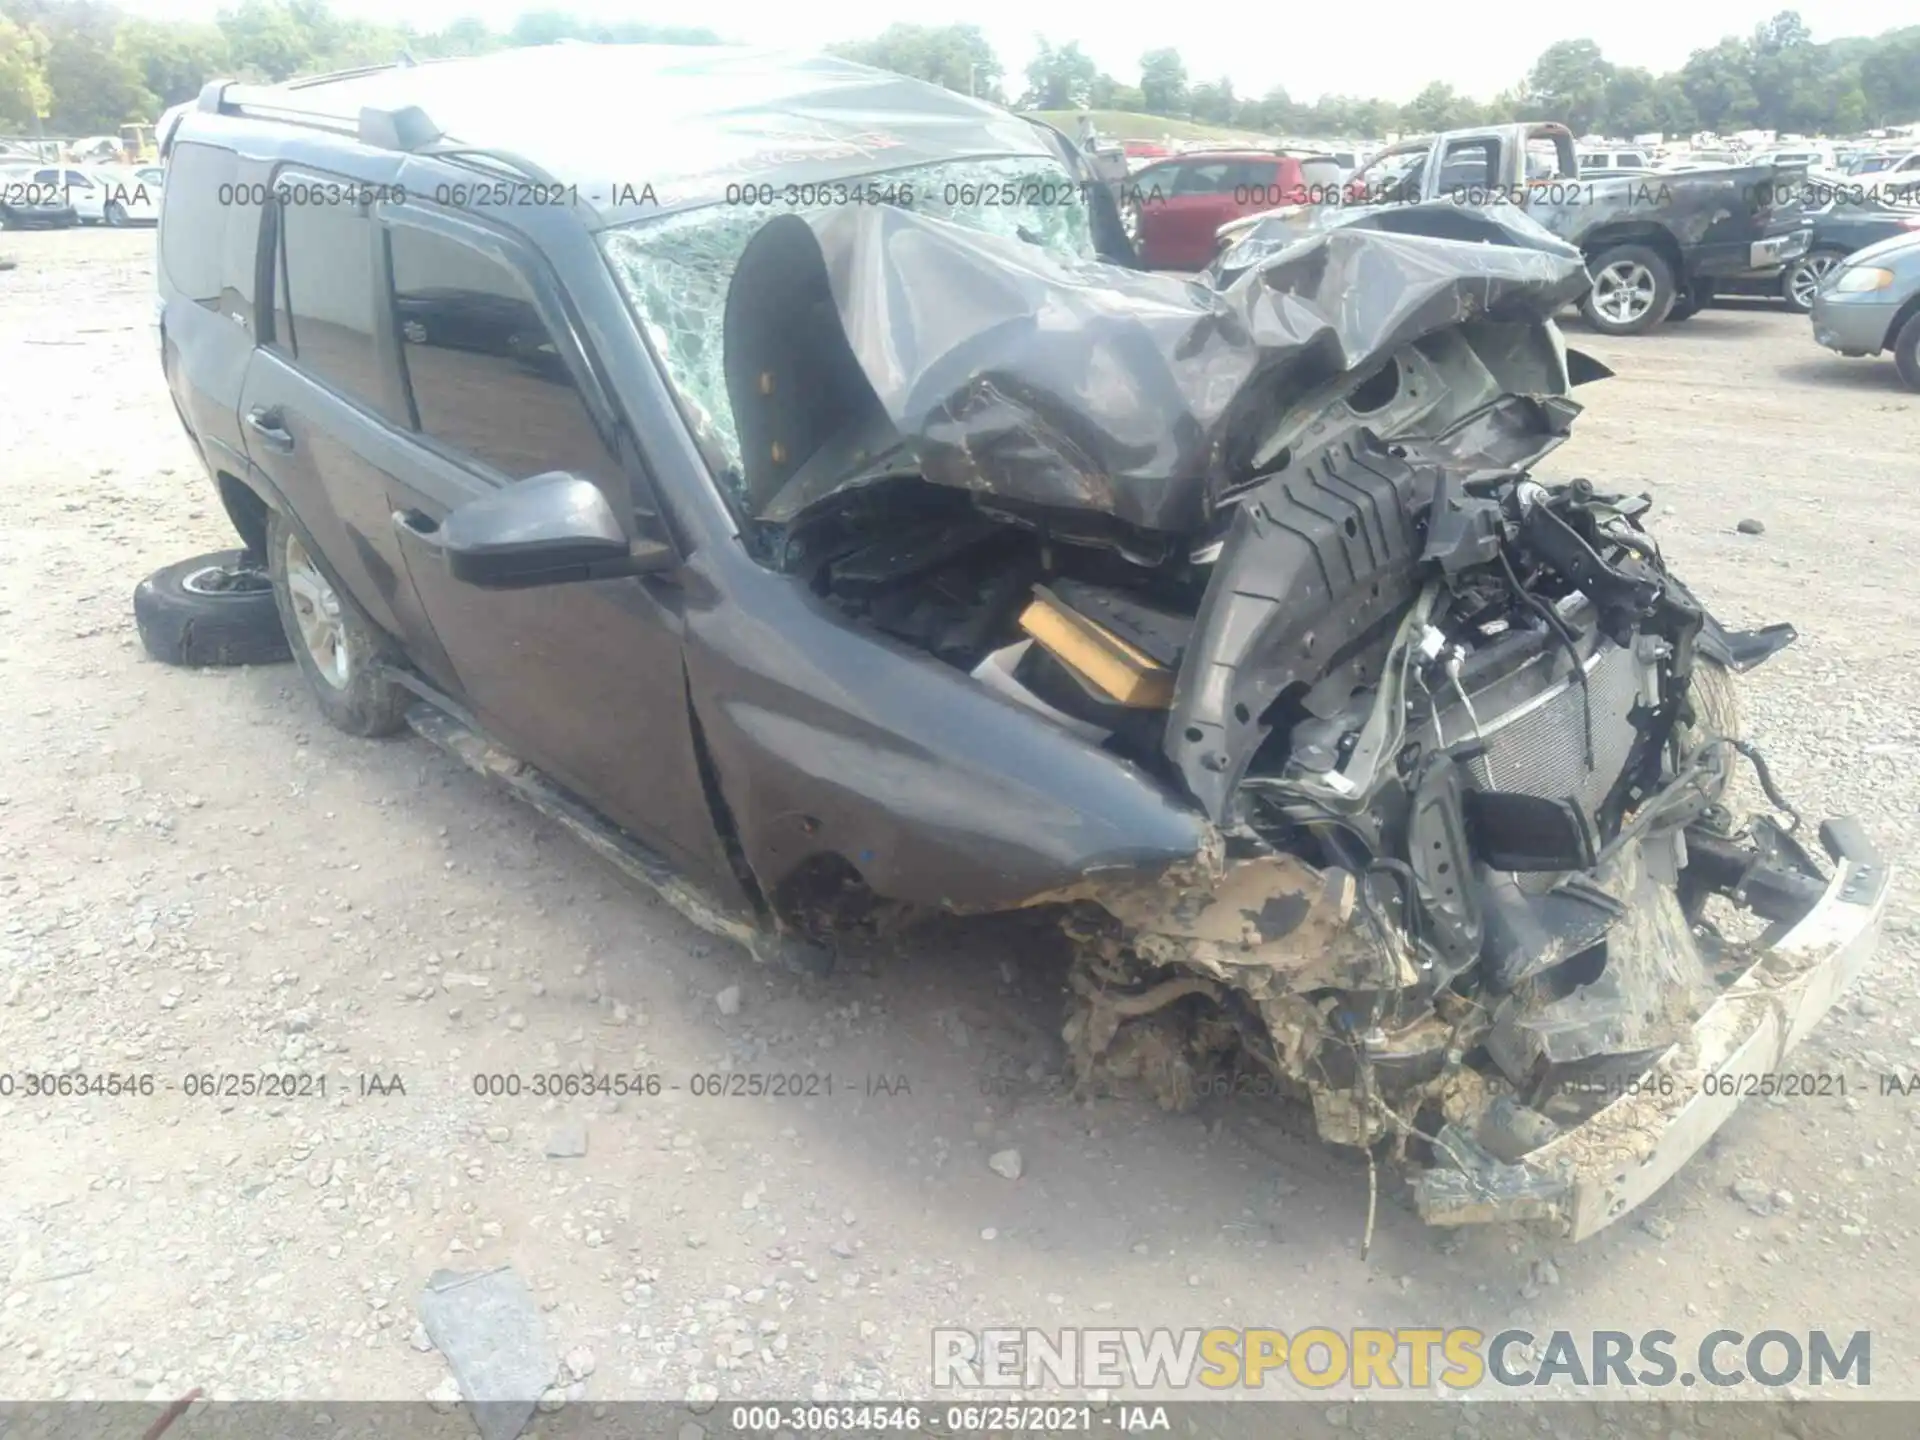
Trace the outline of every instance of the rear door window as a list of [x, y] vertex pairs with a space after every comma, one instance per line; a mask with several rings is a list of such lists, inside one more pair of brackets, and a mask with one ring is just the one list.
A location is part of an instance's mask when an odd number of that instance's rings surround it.
[[176, 145], [170, 160], [171, 183], [165, 187], [159, 233], [160, 264], [169, 282], [182, 296], [208, 308], [232, 314], [251, 324], [254, 275], [262, 206], [257, 188], [237, 183], [241, 163], [233, 151], [198, 143]]
[[1174, 196], [1183, 196], [1223, 193], [1232, 190], [1239, 167], [1235, 162], [1218, 161], [1197, 163], [1182, 166], [1171, 191]]
[[550, 471], [567, 471], [599, 483], [613, 495], [625, 495], [624, 475], [602, 438], [576, 385], [567, 355], [549, 329], [529, 285], [502, 260], [451, 237], [404, 223], [388, 227], [394, 320], [419, 431], [450, 451], [513, 481]]
[[390, 419], [386, 381], [375, 331], [374, 227], [364, 208], [353, 199], [335, 199], [329, 187], [350, 183], [324, 180], [308, 186], [299, 177], [281, 176], [281, 191], [304, 198], [277, 206], [277, 304], [273, 345], [338, 394]]

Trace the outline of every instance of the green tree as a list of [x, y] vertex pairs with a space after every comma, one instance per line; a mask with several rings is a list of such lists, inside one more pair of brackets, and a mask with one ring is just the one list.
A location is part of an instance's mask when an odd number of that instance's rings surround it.
[[1214, 82], [1204, 82], [1193, 87], [1190, 97], [1190, 113], [1195, 120], [1218, 124], [1230, 124], [1235, 115], [1236, 101], [1231, 81], [1225, 76]]
[[1701, 127], [1701, 121], [1680, 75], [1676, 73], [1659, 77], [1654, 84], [1653, 109], [1659, 121], [1653, 128], [1669, 136], [1689, 135]]
[[52, 93], [46, 75], [47, 39], [38, 29], [16, 23], [0, 14], [0, 123], [21, 131], [31, 131], [37, 118], [46, 116], [51, 107]]
[[1680, 83], [1701, 124], [1714, 131], [1738, 130], [1753, 124], [1759, 107], [1750, 80], [1754, 70], [1749, 42], [1729, 36], [1710, 49], [1694, 51], [1680, 73]]
[[896, 22], [874, 39], [836, 47], [836, 52], [850, 59], [917, 78], [962, 93], [997, 99], [1000, 92], [1001, 64], [982, 32], [975, 25], [952, 25], [933, 27]]
[[1056, 48], [1043, 37], [1037, 37], [1037, 53], [1026, 69], [1029, 86], [1026, 101], [1029, 108], [1048, 110], [1070, 109], [1086, 104], [1098, 72], [1092, 60], [1082, 52], [1076, 41]]
[[1920, 27], [1912, 27], [1885, 35], [1873, 51], [1859, 61], [1859, 83], [1866, 110], [1866, 124], [1884, 125], [1920, 117]]
[[143, 86], [164, 107], [193, 98], [207, 81], [232, 72], [232, 60], [225, 35], [216, 25], [179, 22], [175, 23], [129, 18], [120, 23], [115, 43], [120, 53], [140, 75]]
[[56, 129], [83, 134], [115, 132], [123, 122], [156, 118], [159, 101], [143, 84], [140, 72], [115, 46], [118, 13], [102, 5], [80, 3], [59, 7], [46, 31], [45, 77], [51, 92], [51, 118]]
[[409, 50], [416, 58], [473, 56], [488, 53], [499, 48], [504, 42], [481, 21], [470, 17], [453, 21], [442, 30], [410, 37]]
[[232, 63], [243, 78], [279, 81], [320, 68], [316, 36], [307, 20], [282, 0], [243, 0], [237, 8], [221, 12], [216, 22], [225, 37]]
[[1423, 132], [1471, 127], [1481, 121], [1481, 108], [1469, 97], [1460, 95], [1448, 84], [1436, 81], [1426, 87], [1401, 110], [1401, 122], [1407, 129]]
[[1187, 113], [1189, 101], [1188, 77], [1184, 64], [1177, 50], [1167, 48], [1149, 52], [1142, 57], [1140, 87], [1146, 112], [1162, 116], [1180, 116]]
[[1664, 130], [1656, 79], [1650, 71], [1639, 67], [1615, 67], [1606, 82], [1602, 122], [1599, 127], [1611, 136], [1626, 137], [1657, 130]]
[[1527, 77], [1527, 90], [1539, 118], [1563, 122], [1578, 135], [1587, 135], [1601, 126], [1607, 117], [1607, 90], [1614, 69], [1603, 57], [1599, 46], [1589, 39], [1557, 41], [1543, 51]]
[[1145, 110], [1144, 96], [1137, 86], [1123, 84], [1103, 71], [1095, 77], [1089, 92], [1089, 106], [1093, 109], [1139, 113]]

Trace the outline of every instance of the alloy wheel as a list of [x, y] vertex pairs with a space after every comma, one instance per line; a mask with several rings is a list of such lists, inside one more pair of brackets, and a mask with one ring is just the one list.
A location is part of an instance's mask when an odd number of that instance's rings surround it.
[[1614, 324], [1626, 325], [1640, 320], [1652, 309], [1656, 295], [1655, 276], [1646, 265], [1634, 260], [1620, 260], [1604, 266], [1594, 280], [1594, 309]]
[[1788, 293], [1790, 301], [1803, 311], [1811, 308], [1814, 296], [1820, 284], [1837, 264], [1837, 257], [1827, 254], [1806, 256], [1795, 264], [1788, 278]]
[[353, 659], [339, 597], [318, 569], [297, 536], [288, 535], [285, 548], [285, 577], [298, 631], [317, 672], [333, 688], [345, 690], [352, 680]]

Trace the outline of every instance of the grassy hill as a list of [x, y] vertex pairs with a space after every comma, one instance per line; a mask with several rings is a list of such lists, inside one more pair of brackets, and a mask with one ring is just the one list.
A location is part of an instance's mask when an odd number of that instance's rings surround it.
[[[1225, 127], [1132, 112], [1094, 110], [1089, 112], [1100, 136], [1106, 139], [1160, 141], [1165, 137], [1183, 141], [1203, 141], [1224, 144], [1273, 143], [1274, 137]], [[1077, 134], [1079, 111], [1042, 111], [1033, 113], [1072, 136]]]

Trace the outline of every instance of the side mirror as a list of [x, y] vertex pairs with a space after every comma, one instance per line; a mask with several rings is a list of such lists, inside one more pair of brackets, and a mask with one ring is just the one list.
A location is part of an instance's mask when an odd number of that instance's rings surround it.
[[483, 589], [521, 588], [658, 572], [676, 567], [679, 559], [670, 546], [654, 540], [631, 541], [601, 488], [579, 476], [561, 471], [538, 475], [462, 505], [446, 516], [435, 536], [454, 578]]

